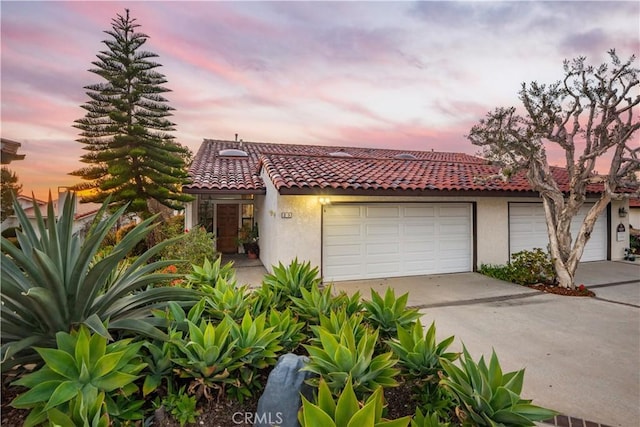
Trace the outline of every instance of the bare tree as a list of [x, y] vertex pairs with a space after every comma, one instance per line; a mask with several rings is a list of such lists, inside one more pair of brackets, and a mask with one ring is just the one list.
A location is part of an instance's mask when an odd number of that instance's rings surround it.
[[[573, 288], [575, 271], [598, 216], [603, 212], [612, 199], [618, 200], [631, 196], [627, 188], [621, 191], [625, 184], [635, 180], [640, 168], [640, 143], [637, 132], [640, 123], [634, 109], [640, 102], [638, 68], [635, 55], [623, 63], [614, 50], [609, 50], [610, 62], [596, 67], [587, 64], [585, 56], [564, 62], [564, 79], [553, 84], [523, 83], [519, 95], [526, 114], [518, 114], [515, 108], [497, 108], [472, 128], [468, 137], [474, 145], [483, 146], [484, 156], [502, 166], [501, 172], [505, 179], [520, 170], [524, 170], [531, 186], [542, 197], [549, 238], [549, 247], [560, 286]], [[595, 184], [601, 187], [600, 197], [589, 211], [574, 242], [570, 231], [571, 221], [585, 202], [588, 186]], [[553, 146], [561, 148], [564, 153], [567, 182], [558, 182], [549, 165], [546, 150]], [[594, 167], [599, 159], [609, 165], [606, 174], [597, 174]]]

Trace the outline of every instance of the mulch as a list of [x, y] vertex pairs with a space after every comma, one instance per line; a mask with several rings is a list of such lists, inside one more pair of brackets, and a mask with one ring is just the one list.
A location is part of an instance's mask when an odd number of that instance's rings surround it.
[[553, 285], [541, 284], [540, 282], [539, 284], [527, 285], [527, 287], [543, 292], [566, 296], [581, 297], [595, 297], [596, 294], [592, 291], [585, 288], [581, 289], [577, 287], [576, 289], [571, 289]]

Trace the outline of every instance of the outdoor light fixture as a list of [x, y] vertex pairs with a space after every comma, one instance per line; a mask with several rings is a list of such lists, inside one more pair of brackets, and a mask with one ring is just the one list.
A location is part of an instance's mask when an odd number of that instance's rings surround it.
[[628, 212], [627, 211], [625, 208], [626, 207], [620, 207], [618, 211], [619, 217], [623, 218], [626, 217]]
[[331, 203], [331, 201], [329, 197], [320, 197], [319, 196], [318, 201], [321, 205], [326, 205]]

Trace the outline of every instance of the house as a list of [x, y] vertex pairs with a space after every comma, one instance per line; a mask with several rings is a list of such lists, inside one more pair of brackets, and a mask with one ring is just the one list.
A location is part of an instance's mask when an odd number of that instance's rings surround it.
[[[86, 231], [94, 219], [102, 205], [94, 203], [89, 203], [83, 204], [76, 201], [75, 213], [74, 218], [73, 233], [82, 232]], [[36, 227], [36, 215], [34, 206], [34, 202], [45, 219], [47, 216], [47, 202], [22, 195], [18, 195], [16, 199], [21, 208], [24, 210], [27, 217], [33, 226]], [[2, 232], [8, 229], [19, 227], [18, 217], [14, 214], [5, 219], [1, 225]], [[55, 213], [58, 217], [61, 213], [64, 202], [68, 194], [67, 192], [58, 192], [58, 199], [53, 201]]]
[[[482, 263], [506, 263], [514, 252], [535, 247], [547, 248], [546, 225], [540, 198], [529, 186], [524, 175], [517, 175], [509, 181], [483, 179], [499, 171], [485, 160], [468, 154], [352, 147], [297, 145], [204, 139], [190, 169], [191, 183], [182, 189], [197, 198], [187, 206], [185, 213], [186, 228], [201, 225], [217, 235], [217, 250], [224, 253], [238, 253], [237, 231], [244, 225], [257, 224], [259, 231], [260, 258], [267, 268], [279, 262], [287, 263], [296, 257], [320, 266], [323, 279], [331, 281], [473, 271]], [[583, 261], [621, 259], [629, 240], [617, 241], [617, 226], [622, 222], [628, 231], [628, 218], [618, 218], [618, 211], [626, 202], [613, 201], [598, 221], [584, 253]], [[566, 171], [553, 167], [553, 172], [561, 182], [567, 182]], [[589, 208], [588, 202], [575, 220], [575, 230]], [[588, 192], [597, 198], [598, 186], [589, 185]]]
[[1, 154], [1, 164], [8, 164], [13, 161], [25, 159], [25, 154], [18, 154], [17, 151], [21, 147], [21, 143], [11, 140], [4, 138], [0, 138]]
[[640, 229], [640, 198], [631, 198], [629, 201], [629, 224], [635, 229]]

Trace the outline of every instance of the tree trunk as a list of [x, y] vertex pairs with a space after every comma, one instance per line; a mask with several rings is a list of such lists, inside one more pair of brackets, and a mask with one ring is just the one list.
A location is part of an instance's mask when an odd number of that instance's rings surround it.
[[572, 218], [576, 215], [583, 203], [574, 199], [569, 201], [560, 208], [556, 207], [557, 201], [547, 196], [543, 196], [543, 202], [549, 239], [549, 251], [552, 258], [559, 286], [566, 288], [575, 289], [575, 274], [586, 245], [593, 230], [596, 220], [610, 202], [611, 198], [604, 192], [601, 197], [589, 211], [574, 241], [571, 236], [570, 225]]

